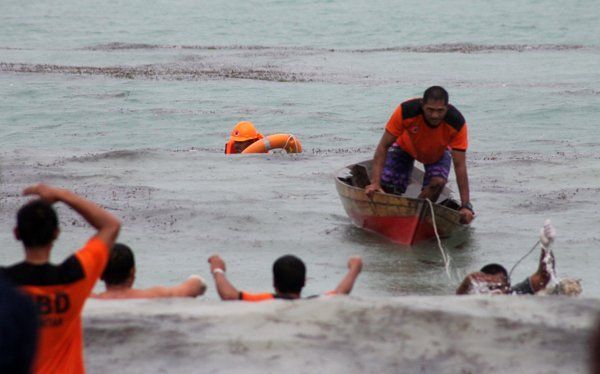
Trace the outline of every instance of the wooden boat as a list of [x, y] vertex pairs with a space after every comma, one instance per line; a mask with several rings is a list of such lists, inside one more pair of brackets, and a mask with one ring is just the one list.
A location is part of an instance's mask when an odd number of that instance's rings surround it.
[[[401, 195], [382, 193], [375, 193], [371, 199], [364, 193], [364, 188], [369, 182], [372, 160], [368, 160], [357, 164], [347, 166], [336, 173], [335, 179], [336, 187], [346, 212], [356, 226], [379, 234], [397, 243], [411, 245], [421, 241], [435, 237], [430, 205], [428, 201], [417, 197], [421, 190], [424, 172], [414, 167], [411, 178], [411, 182], [405, 194]], [[445, 187], [436, 204], [432, 204], [437, 230], [441, 238], [448, 237], [453, 233], [467, 226], [460, 223], [460, 217], [458, 211], [460, 205], [455, 201], [451, 199], [451, 190]]]

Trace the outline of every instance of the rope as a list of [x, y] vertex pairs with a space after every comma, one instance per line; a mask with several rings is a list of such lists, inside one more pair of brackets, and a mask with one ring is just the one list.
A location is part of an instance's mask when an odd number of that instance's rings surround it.
[[516, 267], [527, 257], [534, 251], [538, 244], [540, 244], [540, 240], [538, 240], [529, 251], [516, 262], [513, 266], [509, 272], [508, 277], [510, 281], [511, 277], [511, 276]]
[[[282, 148], [287, 151], [287, 149], [286, 149], [288, 145], [291, 140], [295, 140], [295, 139], [294, 135], [290, 134], [289, 135], [283, 147]], [[294, 151], [297, 152], [297, 146], [298, 145], [294, 144]]]
[[432, 201], [427, 198], [425, 200], [429, 203], [434, 231], [441, 254], [444, 261], [445, 270], [447, 275], [450, 280], [452, 280], [449, 267], [450, 267], [451, 258], [447, 252], [442, 245], [440, 237], [438, 233], [434, 210]]

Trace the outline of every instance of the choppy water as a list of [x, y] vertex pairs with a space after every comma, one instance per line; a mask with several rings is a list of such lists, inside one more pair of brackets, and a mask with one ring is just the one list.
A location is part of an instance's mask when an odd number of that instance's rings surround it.
[[[305, 259], [309, 269], [307, 294], [333, 288], [344, 272], [347, 256], [359, 253], [366, 263], [354, 292], [359, 295], [393, 296], [410, 294], [435, 295], [452, 293], [461, 275], [491, 261], [511, 265], [537, 240], [537, 233], [545, 218], [551, 218], [559, 232], [555, 250], [559, 274], [583, 278], [584, 295], [599, 297], [600, 285], [595, 269], [600, 260], [597, 209], [600, 169], [600, 42], [600, 11], [594, 1], [574, 1], [568, 5], [534, 1], [424, 3], [420, 2], [294, 1], [157, 1], [74, 2], [69, 0], [25, 3], [5, 0], [0, 7], [0, 153], [2, 165], [1, 263], [19, 260], [20, 248], [10, 235], [16, 209], [24, 200], [16, 195], [27, 184], [41, 181], [71, 188], [110, 209], [125, 221], [121, 239], [136, 250], [138, 263], [138, 286], [181, 281], [191, 273], [209, 274], [206, 259], [213, 251], [223, 254], [235, 285], [251, 290], [270, 289], [270, 263], [281, 254], [294, 253]], [[448, 282], [434, 241], [412, 248], [400, 247], [351, 226], [334, 189], [332, 173], [341, 166], [371, 157], [384, 125], [397, 104], [434, 84], [444, 85], [470, 125], [469, 167], [472, 198], [478, 217], [469, 233], [445, 242], [454, 261], [455, 281]], [[227, 132], [239, 120], [253, 120], [263, 133], [290, 132], [301, 138], [306, 153], [300, 155], [262, 155], [226, 158], [222, 153]], [[60, 208], [64, 231], [57, 247], [57, 259], [72, 250], [92, 232], [67, 210]], [[536, 254], [516, 270], [519, 279], [535, 270]], [[207, 298], [217, 298], [212, 287]]]

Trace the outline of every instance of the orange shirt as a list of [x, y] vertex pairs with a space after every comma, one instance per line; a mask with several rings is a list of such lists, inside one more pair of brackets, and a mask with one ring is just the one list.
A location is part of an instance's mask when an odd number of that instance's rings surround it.
[[276, 298], [275, 294], [269, 293], [260, 293], [254, 294], [242, 291], [239, 294], [239, 299], [245, 301], [258, 301], [271, 300]]
[[467, 125], [463, 116], [455, 107], [449, 104], [447, 113], [441, 124], [435, 128], [428, 125], [424, 118], [421, 99], [411, 99], [399, 105], [387, 123], [386, 130], [397, 137], [396, 144], [418, 161], [424, 164], [430, 164], [436, 162], [442, 157], [445, 150], [449, 148], [460, 151], [466, 151], [468, 146]]
[[45, 264], [41, 265], [30, 264], [25, 262], [3, 269], [6, 276], [23, 289], [32, 299], [37, 306], [41, 326], [35, 366], [35, 373], [66, 373], [73, 374], [84, 373], [82, 324], [80, 315], [85, 301], [90, 294], [96, 281], [101, 275], [108, 261], [109, 249], [103, 241], [93, 236], [84, 247], [68, 258], [60, 265]]
[[[280, 296], [272, 293], [260, 293], [254, 294], [243, 291], [239, 292], [239, 300], [254, 302], [261, 301], [277, 299], [289, 300], [293, 300], [293, 299], [285, 297]], [[337, 293], [334, 291], [330, 291], [324, 294], [328, 296], [334, 295]], [[307, 299], [314, 298], [322, 295], [315, 295], [304, 298]]]

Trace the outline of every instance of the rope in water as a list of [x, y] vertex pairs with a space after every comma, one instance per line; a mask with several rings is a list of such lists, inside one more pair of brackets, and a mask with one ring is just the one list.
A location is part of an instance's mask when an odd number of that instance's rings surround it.
[[442, 245], [440, 237], [438, 233], [434, 210], [432, 201], [427, 198], [425, 200], [429, 203], [434, 231], [437, 239], [438, 246], [440, 250], [444, 263], [446, 273], [449, 279], [452, 280], [450, 272], [450, 265], [451, 259], [449, 255]]
[[540, 240], [538, 240], [529, 251], [516, 262], [513, 266], [509, 272], [508, 277], [510, 281], [511, 277], [511, 276], [516, 267], [526, 258], [534, 251], [540, 242]]

